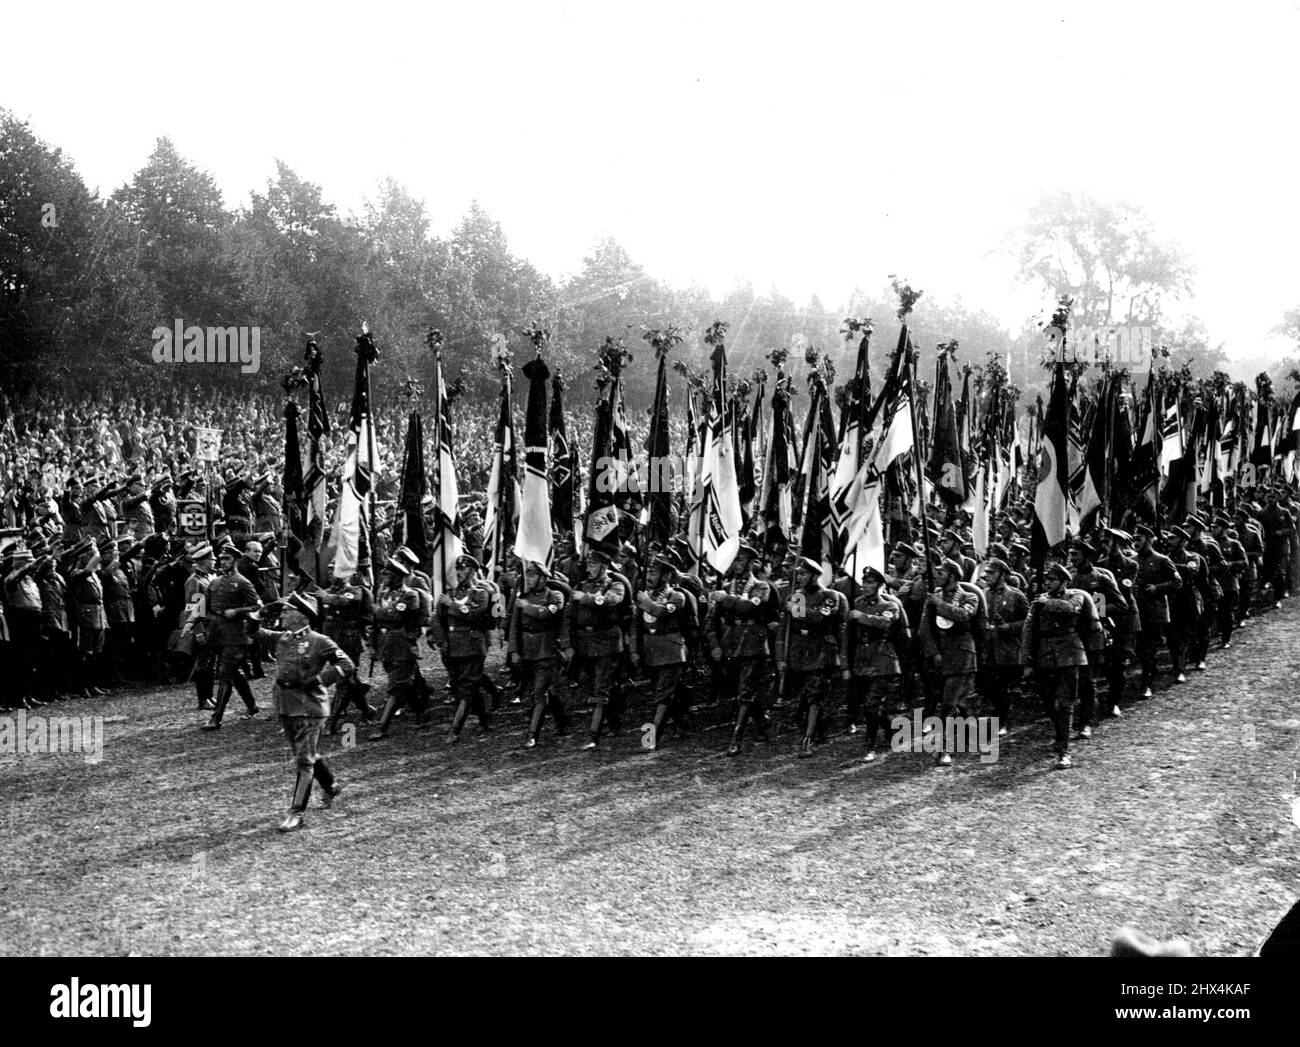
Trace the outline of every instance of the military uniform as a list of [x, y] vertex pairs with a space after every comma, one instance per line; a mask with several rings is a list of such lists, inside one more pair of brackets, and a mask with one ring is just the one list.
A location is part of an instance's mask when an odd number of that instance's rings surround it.
[[843, 646], [848, 664], [850, 721], [856, 723], [859, 716], [865, 716], [866, 751], [874, 752], [878, 734], [887, 725], [890, 715], [904, 711], [901, 683], [902, 668], [897, 652], [899, 647], [905, 647], [910, 634], [905, 610], [901, 601], [886, 590], [882, 584], [875, 596], [864, 593], [856, 598], [845, 622]]
[[1085, 592], [1089, 598], [1084, 612], [1088, 614], [1084, 639], [1087, 666], [1080, 674], [1078, 689], [1078, 722], [1081, 729], [1086, 728], [1086, 735], [1098, 726], [1098, 683], [1103, 677], [1108, 638], [1104, 620], [1125, 610], [1128, 602], [1118, 581], [1112, 573], [1105, 568], [1090, 564], [1087, 568], [1075, 571], [1067, 583], [1070, 588]]
[[193, 572], [187, 579], [184, 588], [185, 606], [178, 632], [177, 648], [193, 655], [194, 661], [192, 674], [199, 709], [212, 708], [214, 688], [215, 645], [209, 643], [207, 636], [207, 591], [214, 576], [202, 568], [196, 566]]
[[[296, 631], [260, 629], [256, 639], [272, 644], [275, 660], [273, 698], [275, 712], [295, 755], [296, 778], [289, 818], [281, 829], [296, 828], [307, 806], [313, 780], [318, 780], [329, 804], [339, 791], [331, 768], [317, 752], [321, 730], [330, 711], [327, 686], [355, 673], [354, 661], [329, 637], [305, 627]], [[289, 604], [303, 603], [315, 610], [309, 599], [294, 597]]]
[[103, 649], [107, 620], [105, 613], [102, 584], [96, 571], [84, 568], [71, 573], [68, 580], [68, 596], [72, 603], [77, 650], [81, 669], [81, 690], [87, 694], [103, 693], [97, 687], [98, 662]]
[[368, 737], [374, 742], [386, 736], [390, 723], [398, 708], [407, 705], [413, 708], [418, 718], [423, 716], [425, 705], [416, 684], [419, 667], [418, 642], [421, 634], [422, 612], [421, 598], [416, 590], [403, 583], [396, 586], [381, 588], [374, 602], [374, 631], [373, 644], [375, 657], [381, 662], [388, 680], [386, 700], [377, 730]]
[[565, 595], [560, 589], [547, 586], [544, 578], [542, 588], [525, 590], [514, 600], [507, 652], [519, 670], [520, 692], [530, 705], [530, 725], [526, 745], [531, 748], [536, 745], [545, 714], [549, 708], [559, 735], [568, 733], [569, 718], [559, 697], [554, 693], [562, 644], [561, 631], [564, 623]]
[[[348, 583], [320, 592], [315, 597], [322, 610], [323, 622], [322, 632], [342, 650], [355, 665], [360, 666], [366, 630], [372, 626], [374, 615], [373, 599], [368, 588], [356, 584]], [[363, 722], [370, 722], [374, 715], [366, 696], [369, 686], [358, 681], [354, 677], [340, 680], [336, 688], [331, 716], [328, 721], [328, 731], [332, 734], [337, 732], [339, 721], [349, 705], [355, 703], [360, 710]]]
[[[206, 640], [214, 649], [215, 673], [217, 684], [216, 705], [211, 719], [205, 727], [209, 729], [219, 728], [232, 691], [237, 692], [245, 704], [248, 716], [255, 715], [258, 710], [248, 683], [242, 672], [242, 665], [246, 656], [249, 639], [247, 628], [248, 614], [259, 608], [261, 603], [251, 581], [233, 570], [211, 580], [205, 595], [208, 610]], [[226, 611], [236, 611], [235, 618], [226, 619]]]
[[1226, 523], [1219, 528], [1219, 542], [1224, 562], [1224, 572], [1219, 582], [1224, 592], [1217, 611], [1217, 624], [1223, 646], [1228, 648], [1240, 611], [1242, 580], [1248, 568], [1248, 558], [1244, 547], [1239, 539], [1230, 535]]
[[1142, 686], [1145, 697], [1154, 683], [1158, 649], [1170, 620], [1169, 596], [1182, 588], [1182, 576], [1168, 557], [1149, 547], [1137, 556], [1137, 569], [1132, 582], [1141, 618], [1142, 630], [1138, 638], [1137, 651], [1142, 668]]
[[849, 610], [847, 600], [841, 592], [822, 587], [815, 579], [810, 586], [793, 590], [787, 602], [775, 652], [778, 667], [784, 665], [790, 696], [798, 702], [796, 716], [804, 734], [800, 755], [810, 754], [813, 742], [825, 740], [825, 726], [820, 715], [831, 698], [836, 669], [841, 667], [843, 628]]
[[1042, 594], [1031, 603], [1025, 626], [1022, 653], [1023, 664], [1034, 671], [1037, 692], [1053, 722], [1056, 752], [1061, 761], [1057, 766], [1069, 766], [1069, 745], [1080, 667], [1087, 665], [1087, 658], [1079, 630], [1080, 617], [1086, 614], [1087, 592], [1066, 588], [1057, 598]]
[[1011, 717], [1011, 692], [1022, 673], [1020, 650], [1024, 622], [1028, 614], [1029, 603], [1025, 593], [1000, 577], [997, 583], [986, 589], [986, 606], [987, 614], [984, 653], [980, 660], [981, 688], [999, 722], [999, 730], [1009, 728]]
[[492, 592], [480, 579], [472, 578], [447, 594], [452, 603], [439, 609], [438, 615], [445, 644], [444, 657], [456, 706], [452, 721], [450, 737], [453, 741], [457, 738], [469, 711], [473, 709], [483, 730], [490, 731], [490, 717], [484, 697], [483, 676], [488, 634], [491, 628]]
[[637, 596], [632, 649], [649, 672], [654, 709], [652, 735], [646, 747], [651, 750], [657, 749], [665, 719], [670, 713], [680, 729], [685, 729], [685, 713], [679, 700], [679, 690], [686, 663], [685, 619], [692, 611], [692, 604], [684, 591], [665, 580], [653, 591], [642, 590]]
[[963, 583], [954, 581], [935, 592], [925, 609], [922, 626], [924, 651], [927, 658], [938, 662], [936, 671], [942, 682], [938, 713], [946, 720], [961, 711], [968, 716], [976, 709], [976, 679], [978, 667], [977, 639], [984, 619], [981, 594], [972, 591]]
[[1108, 703], [1116, 710], [1124, 696], [1128, 665], [1135, 659], [1138, 640], [1143, 630], [1142, 619], [1134, 586], [1137, 575], [1137, 561], [1135, 556], [1126, 555], [1117, 546], [1103, 564], [1114, 576], [1125, 602], [1123, 606], [1106, 605], [1104, 617], [1109, 619], [1111, 626], [1111, 643], [1108, 649], [1106, 668], [1108, 688]]
[[767, 726], [764, 704], [768, 683], [768, 624], [772, 617], [774, 589], [771, 583], [748, 572], [734, 574], [725, 580], [720, 590], [711, 595], [703, 632], [718, 658], [719, 677], [723, 692], [734, 694], [738, 707], [730, 752], [737, 754], [748, 720], [752, 716], [765, 734]]
[[600, 580], [585, 579], [575, 588], [574, 597], [567, 607], [564, 631], [575, 653], [575, 672], [589, 670], [591, 674], [593, 710], [592, 743], [598, 741], [605, 714], [609, 717], [611, 730], [617, 732], [621, 727], [621, 711], [612, 697], [620, 657], [625, 647], [620, 623], [627, 598], [627, 591], [622, 581], [607, 571]]
[[1208, 647], [1208, 628], [1209, 614], [1213, 608], [1211, 582], [1205, 558], [1185, 545], [1181, 545], [1169, 556], [1181, 576], [1182, 586], [1170, 600], [1170, 627], [1168, 639], [1173, 671], [1179, 678], [1184, 679], [1186, 670], [1202, 661], [1201, 642], [1203, 634]]

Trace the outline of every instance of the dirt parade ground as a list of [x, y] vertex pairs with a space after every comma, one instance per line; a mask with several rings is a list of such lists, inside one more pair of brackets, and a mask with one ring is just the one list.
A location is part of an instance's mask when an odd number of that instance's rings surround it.
[[[634, 729], [585, 754], [583, 730], [525, 751], [523, 707], [506, 704], [485, 738], [471, 720], [458, 747], [448, 747], [441, 696], [431, 729], [416, 731], [400, 717], [387, 741], [368, 743], [365, 729], [327, 742], [345, 791], [331, 811], [310, 806], [305, 832], [277, 835], [292, 779], [291, 757], [273, 719], [230, 716], [221, 732], [201, 733], [191, 690], [177, 686], [54, 705], [26, 715], [105, 717], [102, 760], [67, 753], [0, 756], [3, 893], [0, 952], [11, 955], [374, 954], [619, 954], [1098, 955], [1111, 932], [1127, 922], [1157, 936], [1186, 938], [1200, 955], [1251, 953], [1300, 892], [1293, 806], [1300, 732], [1295, 640], [1299, 600], [1252, 622], [1184, 686], [1164, 684], [1152, 701], [1132, 701], [1091, 740], [1075, 743], [1075, 768], [1054, 772], [1047, 724], [1026, 714], [990, 764], [968, 754], [941, 770], [929, 755], [891, 752], [865, 765], [860, 737], [837, 730], [811, 760], [796, 760], [797, 735], [788, 729], [728, 760], [730, 706], [698, 707], [687, 739], [670, 731], [657, 755], [643, 751]], [[424, 658], [439, 697], [445, 677]], [[267, 680], [253, 684], [265, 709]]]

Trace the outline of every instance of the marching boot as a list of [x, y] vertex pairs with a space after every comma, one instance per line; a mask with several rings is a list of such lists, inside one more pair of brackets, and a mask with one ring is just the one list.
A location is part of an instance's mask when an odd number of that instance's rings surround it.
[[646, 750], [653, 752], [658, 750], [664, 724], [668, 716], [669, 706], [660, 702], [655, 709], [652, 720], [652, 743]]
[[455, 744], [459, 739], [460, 733], [469, 711], [469, 699], [461, 698], [457, 703], [453, 715], [448, 738], [448, 744]]
[[[370, 705], [368, 698], [368, 694], [371, 688], [370, 684], [353, 681], [348, 681], [346, 693], [361, 712], [362, 722], [369, 723], [374, 722], [374, 711]], [[426, 692], [426, 706], [427, 708], [428, 696]]]
[[473, 703], [473, 706], [482, 732], [486, 734], [491, 732], [491, 717], [482, 690], [479, 690]]
[[746, 726], [750, 716], [750, 703], [741, 703], [734, 726], [732, 739], [726, 754], [731, 757], [739, 755]]
[[323, 807], [331, 807], [334, 800], [341, 790], [337, 783], [331, 768], [323, 758], [318, 757], [313, 768], [313, 776], [320, 786], [322, 793], [320, 802]]
[[237, 673], [232, 680], [233, 687], [245, 704], [247, 716], [252, 716], [257, 714], [259, 710], [251, 691], [248, 681], [242, 675]]
[[208, 723], [202, 725], [201, 729], [208, 731], [220, 729], [223, 715], [232, 692], [232, 685], [230, 681], [224, 680], [219, 683], [217, 690], [216, 706]]
[[875, 748], [881, 722], [885, 718], [877, 714], [867, 714], [865, 723], [866, 747], [866, 760], [874, 759]]
[[590, 739], [588, 743], [582, 747], [585, 750], [593, 750], [597, 748], [599, 743], [604, 715], [604, 705], [597, 704], [593, 710], [590, 728]]
[[277, 831], [284, 833], [300, 829], [304, 823], [303, 814], [306, 810], [314, 775], [311, 769], [299, 767], [289, 813], [286, 817], [277, 827]]
[[799, 757], [808, 757], [812, 755], [815, 735], [820, 709], [818, 704], [812, 703], [809, 707], [805, 732], [799, 753]]
[[537, 745], [538, 737], [546, 710], [546, 705], [542, 702], [535, 702], [532, 708], [528, 736], [525, 744], [526, 748], [533, 748]]
[[386, 702], [376, 731], [368, 736], [369, 741], [380, 741], [387, 735], [389, 726], [398, 706], [398, 699], [391, 695]]
[[758, 739], [765, 743], [770, 741], [769, 729], [770, 725], [770, 720], [766, 713], [764, 705], [761, 701], [756, 701], [751, 704], [751, 719], [754, 721]]
[[347, 681], [343, 681], [338, 684], [334, 698], [334, 705], [332, 713], [326, 722], [326, 734], [330, 736], [338, 735], [339, 723], [348, 702], [347, 691]]
[[194, 677], [195, 689], [198, 702], [198, 708], [201, 710], [214, 708], [213, 699], [214, 678], [212, 670], [203, 670], [195, 673]]
[[562, 737], [568, 734], [570, 729], [570, 718], [561, 701], [557, 696], [550, 694], [547, 701], [547, 706], [550, 711], [555, 724], [555, 728], [557, 737]]

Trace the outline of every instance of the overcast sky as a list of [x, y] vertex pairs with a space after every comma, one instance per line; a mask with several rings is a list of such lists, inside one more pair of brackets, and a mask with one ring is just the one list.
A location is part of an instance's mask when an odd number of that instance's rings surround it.
[[425, 200], [437, 231], [446, 230], [476, 198], [501, 222], [515, 250], [558, 278], [574, 272], [596, 238], [612, 234], [655, 276], [679, 284], [698, 279], [719, 294], [740, 280], [839, 305], [855, 285], [877, 291], [895, 271], [936, 297], [986, 309], [1014, 329], [1043, 303], [1015, 291], [1006, 259], [988, 255], [1040, 190], [1063, 188], [1131, 201], [1146, 209], [1163, 237], [1180, 242], [1197, 265], [1196, 299], [1186, 304], [1237, 357], [1264, 350], [1284, 309], [1300, 304], [1294, 246], [1299, 242], [1300, 1], [1020, 3], [613, 2], [263, 3], [25, 4], [6, 12], [0, 102], [70, 154], [88, 183], [106, 193], [133, 176], [161, 134], [216, 178], [231, 205], [264, 187], [277, 156], [321, 187], [342, 212], [356, 211], [384, 174]]

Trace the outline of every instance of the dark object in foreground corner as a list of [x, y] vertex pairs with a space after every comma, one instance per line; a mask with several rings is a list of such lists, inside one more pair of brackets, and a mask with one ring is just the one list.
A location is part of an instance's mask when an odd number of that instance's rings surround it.
[[1297, 901], [1269, 935], [1256, 954], [1261, 957], [1291, 957], [1300, 956], [1300, 901]]

